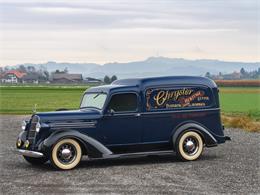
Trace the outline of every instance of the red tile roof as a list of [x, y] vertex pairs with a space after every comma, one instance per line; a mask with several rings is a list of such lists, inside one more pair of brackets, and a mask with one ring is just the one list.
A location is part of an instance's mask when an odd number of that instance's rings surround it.
[[13, 74], [18, 78], [22, 78], [25, 74], [26, 76], [26, 73], [21, 72], [17, 70], [9, 70], [11, 71], [7, 71], [5, 74], [5, 75], [9, 74]]

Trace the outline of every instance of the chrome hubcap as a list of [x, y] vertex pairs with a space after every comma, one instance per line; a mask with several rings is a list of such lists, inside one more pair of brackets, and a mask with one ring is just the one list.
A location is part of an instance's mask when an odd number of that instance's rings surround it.
[[184, 141], [183, 145], [183, 149], [186, 154], [191, 156], [195, 154], [198, 150], [199, 146], [198, 144], [198, 140], [194, 137], [187, 137]]
[[189, 142], [188, 140], [185, 146], [187, 149], [187, 150], [191, 151], [194, 150], [195, 146], [194, 142], [193, 142], [189, 140]]
[[75, 146], [71, 144], [67, 143], [66, 143], [62, 145], [58, 148], [57, 153], [58, 160], [63, 164], [68, 164], [72, 163], [75, 159], [77, 155], [77, 152]]
[[71, 159], [72, 154], [71, 150], [66, 148], [67, 149], [63, 149], [61, 152], [61, 154], [62, 158], [68, 160], [70, 157]]

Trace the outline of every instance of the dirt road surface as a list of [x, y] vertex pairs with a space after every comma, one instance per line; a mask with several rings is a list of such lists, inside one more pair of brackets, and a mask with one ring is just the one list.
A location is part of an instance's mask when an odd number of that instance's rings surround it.
[[260, 193], [260, 172], [259, 168], [260, 144], [260, 133], [250, 133], [237, 129], [226, 129], [225, 133], [232, 138], [232, 141], [214, 148], [205, 148], [203, 157], [198, 160], [193, 162], [179, 162], [175, 156], [160, 156], [113, 160], [99, 160], [91, 161], [83, 160], [80, 165], [76, 169], [69, 171], [57, 171], [53, 169], [49, 163], [39, 167], [34, 167], [25, 162], [22, 156], [13, 153], [17, 136], [20, 131], [20, 127], [21, 121], [27, 116], [13, 116], [1, 115], [0, 120], [1, 124], [0, 129], [0, 194], [50, 194], [66, 193], [81, 194], [176, 194], [219, 194], [223, 193], [246, 194], [256, 194]]

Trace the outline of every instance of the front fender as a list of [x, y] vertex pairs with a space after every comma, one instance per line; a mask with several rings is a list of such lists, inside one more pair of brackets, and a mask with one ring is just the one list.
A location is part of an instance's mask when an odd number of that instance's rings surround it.
[[48, 138], [44, 140], [40, 147], [49, 155], [54, 144], [58, 142], [60, 139], [69, 138], [75, 139], [80, 142], [81, 145], [88, 155], [92, 157], [102, 157], [113, 154], [112, 153], [112, 152], [102, 144], [96, 140], [88, 136], [77, 131], [71, 130], [62, 130], [64, 131], [60, 131], [52, 133]]
[[16, 143], [16, 148], [20, 148], [23, 146], [18, 147], [17, 142], [19, 138], [22, 142], [22, 144], [26, 141], [26, 137], [27, 133], [26, 131], [21, 131], [23, 132], [20, 132], [17, 138]]
[[172, 137], [173, 146], [175, 146], [178, 138], [181, 134], [188, 130], [191, 130], [196, 132], [200, 134], [202, 137], [204, 141], [206, 146], [209, 147], [217, 146], [217, 141], [213, 136], [207, 129], [202, 126], [198, 124], [194, 123], [190, 122], [192, 123], [187, 123], [182, 125], [173, 131], [174, 133]]
[[25, 131], [21, 131], [23, 132], [20, 132], [17, 139], [21, 139], [23, 142], [26, 141], [26, 136], [27, 132]]

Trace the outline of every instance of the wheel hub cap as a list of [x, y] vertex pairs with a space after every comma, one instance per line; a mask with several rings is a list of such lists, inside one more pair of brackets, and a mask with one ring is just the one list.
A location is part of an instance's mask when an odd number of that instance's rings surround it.
[[61, 155], [63, 159], [68, 160], [72, 157], [72, 153], [70, 149], [66, 148], [67, 149], [63, 149], [61, 152]]
[[194, 150], [195, 149], [195, 145], [193, 141], [189, 140], [186, 144], [185, 146], [188, 151], [190, 152]]

